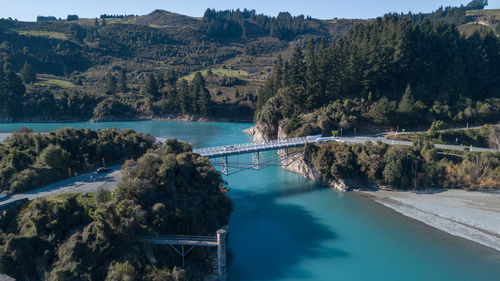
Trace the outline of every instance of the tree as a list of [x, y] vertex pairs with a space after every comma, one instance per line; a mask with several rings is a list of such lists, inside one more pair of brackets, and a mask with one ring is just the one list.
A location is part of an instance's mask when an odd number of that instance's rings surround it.
[[68, 15], [67, 17], [67, 21], [71, 21], [78, 20], [79, 18], [79, 16], [77, 15]]
[[106, 94], [110, 95], [116, 93], [117, 87], [117, 80], [115, 76], [110, 72], [108, 72], [105, 79], [106, 80], [105, 85]]
[[435, 134], [438, 131], [445, 128], [445, 123], [443, 121], [439, 120], [435, 120], [431, 125], [430, 130], [431, 134]]
[[101, 25], [104, 26], [106, 26], [106, 21], [104, 17], [103, 17], [101, 21]]
[[389, 123], [390, 117], [392, 110], [391, 105], [389, 101], [386, 97], [384, 97], [381, 99], [373, 105], [370, 111], [370, 116], [372, 117], [374, 122], [380, 125], [386, 125]]
[[413, 111], [413, 106], [414, 102], [410, 86], [408, 85], [399, 103], [398, 110], [399, 112], [404, 113], [409, 113]]
[[146, 76], [145, 81], [145, 82], [141, 91], [143, 95], [147, 96], [148, 97], [152, 100], [156, 100], [159, 96], [159, 90], [157, 81], [154, 76], [154, 75], [150, 73]]
[[26, 62], [25, 63], [21, 71], [21, 75], [22, 79], [25, 84], [29, 84], [37, 81], [37, 75], [36, 71], [32, 65]]
[[484, 9], [484, 7], [488, 6], [488, 1], [486, 0], [473, 0], [465, 7], [470, 10], [477, 10]]
[[490, 147], [492, 147], [499, 150], [500, 152], [500, 128], [497, 127], [492, 125], [489, 125], [488, 129], [489, 133], [488, 139], [489, 141]]
[[11, 166], [18, 170], [22, 170], [29, 166], [32, 162], [33, 162], [29, 156], [26, 152], [22, 151], [17, 147], [12, 147], [14, 148], [11, 148], [8, 155], [9, 163]]
[[398, 112], [400, 117], [399, 120], [401, 124], [405, 124], [410, 125], [415, 123], [414, 108], [414, 101], [410, 86], [408, 85], [399, 103], [398, 108]]
[[99, 23], [97, 18], [95, 18], [94, 26], [99, 26]]
[[108, 272], [105, 281], [132, 281], [137, 280], [137, 274], [135, 268], [127, 261], [126, 261], [122, 263], [116, 262], [112, 262], [108, 268]]
[[126, 70], [127, 69], [123, 68], [120, 70], [120, 74], [118, 82], [118, 90], [120, 93], [124, 93], [128, 92], [127, 79]]
[[86, 37], [87, 30], [81, 26], [77, 24], [72, 24], [70, 28], [70, 38], [73, 40], [82, 42]]
[[68, 167], [70, 160], [70, 154], [59, 146], [51, 144], [48, 146], [41, 152], [40, 157], [40, 161], [45, 165], [52, 168], [61, 169]]
[[176, 83], [178, 78], [176, 72], [173, 70], [168, 70], [166, 74], [166, 81], [170, 86], [174, 87]]
[[193, 105], [193, 113], [198, 113], [203, 116], [207, 115], [209, 110], [209, 106], [211, 101], [211, 97], [209, 92], [206, 88], [206, 83], [203, 77], [200, 72], [197, 72], [191, 83], [190, 88], [191, 95], [193, 102], [192, 107]]

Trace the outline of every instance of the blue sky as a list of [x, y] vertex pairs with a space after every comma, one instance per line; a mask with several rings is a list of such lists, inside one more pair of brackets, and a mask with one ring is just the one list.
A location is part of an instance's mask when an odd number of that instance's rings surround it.
[[[161, 9], [192, 16], [202, 16], [206, 8], [225, 9], [247, 8], [254, 9], [258, 12], [273, 16], [282, 11], [288, 11], [294, 15], [303, 14], [322, 19], [341, 18], [369, 18], [383, 15], [388, 12], [428, 12], [434, 10], [440, 6], [458, 6], [462, 4], [467, 4], [470, 0], [461, 1], [457, 0], [385, 0], [381, 1], [373, 0], [267, 0], [234, 0], [230, 1], [214, 0], [186, 0], [182, 1], [162, 0], [0, 0], [0, 18], [12, 17], [21, 20], [34, 21], [38, 15], [50, 15], [63, 18], [68, 14], [77, 14], [81, 17], [91, 18], [104, 14], [136, 14], [141, 15], [146, 14], [155, 9]], [[500, 9], [500, 0], [489, 0], [489, 9]]]

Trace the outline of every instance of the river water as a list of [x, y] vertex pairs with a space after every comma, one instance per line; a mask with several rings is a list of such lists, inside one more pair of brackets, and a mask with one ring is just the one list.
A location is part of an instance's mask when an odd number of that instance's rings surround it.
[[[246, 171], [225, 178], [230, 189], [229, 195], [233, 201], [235, 209], [231, 217], [228, 245], [229, 280], [433, 280], [500, 280], [500, 252], [447, 234], [394, 212], [357, 193], [344, 193], [320, 186], [296, 174], [277, 167], [272, 167], [259, 171]], [[65, 127], [101, 129], [110, 127], [129, 128], [160, 137], [175, 138], [191, 142], [195, 148], [252, 141], [251, 137], [241, 132], [252, 124], [232, 123], [204, 123], [173, 121], [141, 121], [137, 122], [74, 123], [24, 123], [0, 124], [0, 133], [12, 131], [26, 126], [38, 131], [50, 131]]]

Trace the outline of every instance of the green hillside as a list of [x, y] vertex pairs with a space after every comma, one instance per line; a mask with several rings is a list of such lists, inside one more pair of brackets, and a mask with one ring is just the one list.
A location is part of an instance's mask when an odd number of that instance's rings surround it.
[[[141, 16], [105, 16], [87, 19], [58, 20], [53, 17], [40, 17], [38, 22], [24, 22], [0, 18], [0, 58], [3, 68], [0, 78], [0, 121], [55, 120], [119, 120], [137, 118], [165, 118], [180, 117], [196, 119], [250, 120], [258, 106], [258, 96], [271, 74], [277, 56], [288, 60], [296, 47], [304, 48], [311, 39], [316, 48], [321, 42], [339, 42], [356, 26], [362, 26], [375, 20], [340, 19], [324, 20], [281, 13], [274, 17], [258, 14], [253, 10], [232, 10], [218, 11], [207, 9], [203, 18], [195, 18], [160, 10]], [[494, 30], [498, 37], [499, 21], [499, 10], [483, 10], [487, 1], [475, 0], [465, 6], [440, 8], [428, 14], [391, 14], [387, 15], [419, 25], [427, 21], [449, 25], [467, 38], [477, 34], [483, 38]], [[360, 90], [361, 84], [355, 87], [345, 84], [343, 88]], [[71, 110], [75, 103], [80, 104], [81, 110]], [[201, 79], [194, 79], [198, 71], [202, 73]], [[367, 83], [352, 77], [351, 82]], [[373, 55], [378, 50], [366, 49]], [[23, 77], [22, 81], [15, 77], [15, 73]], [[391, 93], [378, 93], [390, 97]], [[42, 112], [30, 110], [38, 107]]]

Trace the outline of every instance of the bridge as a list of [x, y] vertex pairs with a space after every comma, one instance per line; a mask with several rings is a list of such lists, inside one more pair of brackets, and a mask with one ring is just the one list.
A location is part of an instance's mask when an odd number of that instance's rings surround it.
[[[283, 139], [264, 142], [256, 142], [239, 144], [196, 149], [192, 151], [205, 157], [212, 159], [219, 159], [212, 162], [216, 167], [220, 167], [220, 172], [225, 175], [229, 175], [246, 170], [259, 170], [271, 166], [281, 166], [284, 162], [286, 166], [294, 162], [292, 161], [283, 161], [304, 152], [301, 150], [295, 150], [289, 151], [290, 148], [304, 147], [307, 143], [320, 143], [334, 141], [335, 137], [323, 137], [319, 135], [303, 137]], [[235, 159], [228, 160], [230, 156], [246, 155], [244, 154], [252, 154], [252, 161]], [[262, 157], [260, 152], [279, 150], [283, 152], [267, 157]], [[296, 156], [294, 159], [298, 159]]]
[[[215, 236], [197, 236], [175, 235], [165, 235], [147, 236], [139, 238], [139, 242], [160, 245], [170, 245], [182, 258], [182, 268], [184, 268], [186, 255], [196, 246], [200, 246], [217, 247], [217, 271], [219, 276], [219, 280], [224, 281], [227, 279], [226, 261], [226, 245], [227, 229], [221, 229], [217, 231]], [[179, 249], [175, 246], [180, 246], [180, 249]], [[187, 249], [184, 247], [187, 246]]]

